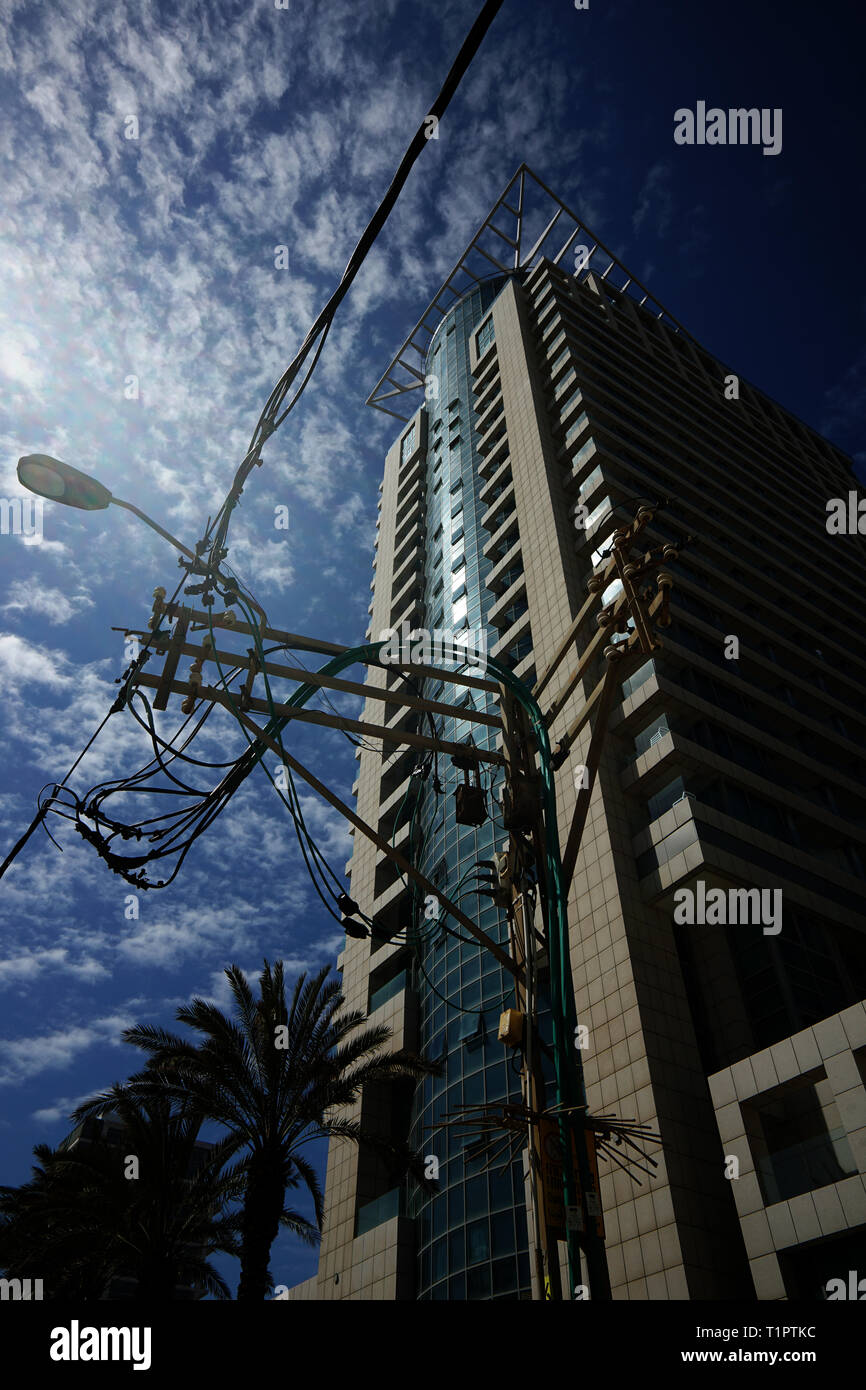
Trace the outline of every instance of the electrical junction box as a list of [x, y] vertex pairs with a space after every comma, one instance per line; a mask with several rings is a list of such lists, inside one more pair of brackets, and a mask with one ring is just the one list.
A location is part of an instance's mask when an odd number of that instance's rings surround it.
[[485, 823], [487, 816], [485, 793], [482, 788], [468, 783], [461, 783], [456, 788], [456, 818], [458, 824], [480, 826]]
[[506, 1010], [501, 1013], [498, 1034], [499, 1040], [508, 1046], [515, 1047], [521, 1044], [523, 1033], [523, 1013], [517, 1010]]
[[515, 773], [505, 784], [502, 797], [503, 825], [507, 831], [518, 830], [531, 831], [534, 827], [541, 812], [540, 779], [536, 774], [530, 777]]

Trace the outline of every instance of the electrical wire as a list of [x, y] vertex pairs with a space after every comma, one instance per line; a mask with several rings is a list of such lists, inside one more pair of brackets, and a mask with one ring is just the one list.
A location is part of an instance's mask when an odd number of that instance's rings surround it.
[[[66, 775], [45, 801], [40, 800], [36, 816], [0, 867], [1, 878], [65, 790], [74, 800], [74, 816], [55, 808], [65, 818], [74, 819], [79, 832], [92, 842], [113, 869], [140, 887], [151, 887], [142, 874], [130, 877], [129, 869], [173, 853], [180, 855], [170, 878], [156, 886], [172, 881], [192, 844], [223, 808], [233, 792], [263, 754], [248, 737], [248, 752], [232, 763], [218, 763], [192, 757], [183, 751], [200, 731], [213, 706], [212, 701], [181, 748], [167, 741], [158, 735], [150, 704], [139, 690], [144, 719], [134, 707], [128, 682]], [[294, 408], [310, 380], [324, 348], [336, 312], [387, 219], [412, 168], [426, 144], [430, 117], [440, 120], [503, 0], [487, 0], [462, 46], [428, 115], [414, 136], [389, 187], [351, 255], [340, 282], [309, 332], [297, 355], [272, 392], [254, 430], [250, 446], [220, 511], [207, 525], [204, 539], [196, 548], [197, 557], [202, 557], [213, 529], [217, 528], [206, 565], [199, 559], [189, 566], [170, 601], [172, 605], [191, 573], [204, 573], [206, 590], [227, 554], [224, 545], [230, 519], [251, 469], [261, 463], [260, 448]], [[155, 757], [135, 775], [97, 786], [83, 802], [66, 784], [105, 726], [111, 714], [126, 706], [150, 738]], [[134, 823], [121, 823], [105, 815], [101, 807], [111, 795], [145, 793], [198, 796], [199, 803]], [[307, 853], [307, 848], [330, 894], [336, 898], [326, 876], [342, 887], [308, 831], [292, 776], [285, 762], [290, 796], [283, 799], [291, 812], [307, 869], [324, 904], [335, 915], [318, 887]], [[178, 778], [168, 765], [178, 759], [193, 766], [229, 770], [216, 788], [204, 793]], [[109, 846], [116, 837], [140, 839], [145, 827], [164, 825], [146, 836], [151, 842], [164, 838], [165, 844], [147, 854], [122, 860]], [[241, 583], [227, 564], [230, 594], [246, 609], [260, 658], [262, 649], [257, 623], [240, 597]], [[310, 351], [313, 360], [285, 411], [278, 413]], [[161, 625], [158, 621], [129, 674], [140, 668]], [[171, 788], [146, 785], [157, 770], [175, 785]], [[247, 589], [248, 602], [267, 620], [263, 609]], [[222, 687], [229, 700], [230, 680], [220, 668]], [[439, 787], [436, 753], [433, 749], [434, 786]], [[282, 751], [280, 731], [285, 721], [276, 720], [277, 740]], [[272, 722], [275, 714], [265, 671]], [[186, 832], [188, 838], [178, 845], [177, 840]]]
[[[231, 518], [252, 468], [261, 463], [261, 448], [295, 406], [312, 375], [335, 315], [395, 205], [413, 167], [427, 145], [431, 117], [438, 124], [448, 107], [463, 77], [504, 0], [486, 0], [462, 45], [437, 96], [411, 141], [385, 194], [367, 225], [352, 253], [339, 283], [315, 321], [292, 362], [274, 388], [255, 426], [247, 453], [239, 466], [228, 494], [215, 518], [210, 523], [196, 551], [203, 553], [215, 528], [215, 534], [209, 550], [208, 574], [216, 574], [225, 552], [225, 543]], [[311, 366], [287, 409], [279, 416], [278, 411], [314, 344], [318, 344]]]
[[[52, 806], [53, 801], [61, 790], [70, 790], [66, 785], [103, 730], [110, 717], [124, 706], [120, 695], [114, 702], [82, 750], [78, 755], [60, 783], [55, 783], [52, 795], [44, 802], [39, 802], [37, 812], [30, 825], [13, 847], [0, 866], [0, 879], [4, 875], [40, 824], [44, 824], [45, 817]], [[158, 621], [130, 670], [137, 669], [147, 658], [151, 644], [160, 629]], [[186, 580], [184, 576], [178, 583], [171, 600], [173, 604]], [[45, 828], [53, 843], [57, 843]]]
[[[272, 696], [258, 623], [239, 593], [238, 601], [246, 616], [253, 635], [258, 661], [263, 677], [273, 725], [282, 756], [289, 796], [285, 797], [271, 775], [266, 763], [261, 762], [266, 774], [292, 817], [305, 866], [318, 896], [329, 914], [342, 925], [342, 916], [336, 912], [322, 891], [322, 885], [330, 895], [333, 902], [339, 902], [344, 888], [307, 829], [291, 770], [282, 745], [281, 730], [286, 720], [278, 717]], [[255, 743], [239, 719], [238, 723], [251, 748]], [[331, 876], [340, 892], [335, 892], [327, 882], [326, 873]], [[318, 869], [321, 877], [321, 885], [311, 865], [311, 859]], [[238, 711], [230, 699], [229, 708], [237, 716]], [[222, 677], [222, 668], [217, 657], [214, 658]], [[213, 639], [213, 625], [211, 621], [210, 628]]]

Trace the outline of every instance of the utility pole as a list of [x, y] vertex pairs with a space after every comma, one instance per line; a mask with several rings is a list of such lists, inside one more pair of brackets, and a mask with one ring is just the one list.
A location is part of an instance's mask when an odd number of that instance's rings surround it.
[[[507, 893], [511, 951], [522, 972], [516, 983], [516, 1011], [505, 1011], [500, 1022], [500, 1038], [507, 1046], [519, 1046], [522, 1054], [521, 1081], [527, 1124], [528, 1183], [530, 1191], [535, 1254], [534, 1284], [539, 1298], [562, 1299], [556, 1228], [548, 1220], [552, 1192], [544, 1179], [546, 1160], [540, 1116], [545, 1108], [546, 1086], [542, 1071], [538, 1029], [538, 946], [546, 947], [546, 940], [538, 942], [527, 886], [529, 864], [539, 865], [543, 838], [540, 834], [541, 802], [532, 752], [534, 748], [525, 714], [505, 684], [500, 686], [506, 780], [503, 790], [503, 824], [510, 836], [503, 849], [499, 879]], [[543, 875], [534, 875], [541, 891]]]
[[[136, 686], [155, 690], [154, 707], [164, 711], [172, 694], [184, 696], [183, 712], [191, 714], [200, 703], [218, 704], [232, 714], [251, 739], [249, 770], [269, 750], [304, 780], [390, 859], [423, 893], [439, 900], [443, 921], [452, 918], [505, 968], [514, 979], [516, 1008], [503, 1014], [499, 1037], [508, 1046], [521, 1048], [523, 1107], [507, 1106], [496, 1122], [523, 1135], [529, 1156], [538, 1297], [580, 1297], [582, 1250], [592, 1299], [610, 1299], [596, 1160], [596, 1134], [617, 1127], [589, 1116], [579, 1049], [566, 906], [611, 710], [624, 675], [660, 644], [654, 628], [667, 626], [672, 577], [662, 564], [677, 557], [671, 544], [632, 557], [631, 551], [655, 510], [644, 506], [629, 525], [614, 531], [609, 559], [588, 583], [589, 595], [532, 692], [505, 667], [491, 659], [484, 677], [389, 657], [387, 665], [415, 678], [478, 689], [498, 696], [498, 715], [344, 678], [339, 673], [355, 664], [383, 665], [378, 643], [351, 648], [275, 629], [247, 609], [248, 621], [240, 621], [231, 606], [221, 616], [165, 601], [165, 590], [156, 589], [149, 632], [121, 629], [145, 640], [145, 648], [126, 676], [118, 701], [122, 705]], [[496, 860], [491, 897], [509, 913], [509, 950], [503, 949], [467, 913], [284, 747], [283, 732], [294, 722], [309, 723], [447, 755], [460, 767], [476, 769], [475, 786], [465, 783], [459, 791], [467, 808], [484, 798], [476, 777], [480, 763], [504, 772], [502, 812], [508, 841]], [[347, 693], [419, 713], [437, 714], [502, 734], [502, 753], [401, 728], [305, 708], [310, 698], [323, 689]], [[592, 727], [583, 778], [563, 851], [558, 830], [554, 776], [587, 723]], [[548, 733], [598, 658], [604, 657], [605, 670], [553, 751]], [[538, 1030], [538, 979], [542, 969], [549, 973], [554, 1046], [545, 1045]], [[275, 648], [316, 653], [330, 658], [318, 673], [264, 656], [264, 642]], [[555, 696], [547, 689], [594, 617], [595, 629]], [[558, 1240], [567, 1242], [570, 1291], [562, 1294]], [[545, 1053], [553, 1064], [556, 1104], [549, 1107], [543, 1065]], [[287, 699], [274, 699], [270, 682], [291, 681], [295, 686]], [[255, 642], [243, 653], [216, 645], [231, 637]], [[164, 658], [162, 673], [151, 675], [142, 669], [150, 654]], [[232, 691], [225, 670], [245, 673], [241, 689]], [[619, 581], [619, 593], [598, 611], [602, 596]], [[178, 678], [180, 662], [192, 658], [186, 681]], [[258, 679], [264, 682], [263, 695], [253, 693]]]

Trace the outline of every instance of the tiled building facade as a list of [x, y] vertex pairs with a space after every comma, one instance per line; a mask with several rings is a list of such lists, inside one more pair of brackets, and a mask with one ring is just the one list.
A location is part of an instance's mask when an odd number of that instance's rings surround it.
[[[577, 1016], [590, 1030], [583, 1060], [590, 1110], [648, 1122], [661, 1136], [654, 1176], [637, 1188], [625, 1173], [601, 1170], [608, 1259], [614, 1299], [776, 1299], [820, 1295], [825, 1280], [866, 1263], [866, 711], [866, 646], [862, 624], [866, 547], [861, 537], [828, 535], [825, 504], [857, 487], [846, 457], [597, 270], [593, 259], [573, 275], [542, 253], [521, 262], [510, 272], [478, 284], [444, 310], [425, 350], [425, 400], [401, 429], [384, 463], [369, 636], [395, 628], [486, 627], [491, 650], [531, 686], [550, 661], [586, 595], [586, 584], [613, 529], [632, 518], [637, 502], [665, 501], [647, 531], [653, 545], [694, 535], [674, 565], [673, 619], [660, 651], [625, 680], [602, 757], [568, 904]], [[495, 1030], [509, 982], [480, 950], [429, 930], [415, 950], [404, 937], [422, 907], [382, 854], [356, 833], [349, 892], [395, 941], [349, 939], [341, 959], [347, 1004], [393, 1026], [395, 1042], [443, 1059], [443, 1078], [365, 1096], [357, 1114], [440, 1159], [442, 1192], [433, 1198], [406, 1187], [349, 1145], [332, 1145], [326, 1181], [326, 1227], [317, 1276], [290, 1293], [292, 1298], [479, 1299], [532, 1296], [521, 1165], [488, 1175], [435, 1126], [453, 1106], [519, 1095], [519, 1082]], [[452, 767], [424, 768], [416, 748], [360, 749], [357, 811], [454, 897], [502, 831], [455, 826]], [[781, 890], [781, 924], [678, 924], [674, 912], [682, 888]], [[559, 825], [569, 826], [588, 729], [557, 776]], [[462, 898], [490, 934], [506, 941], [504, 917], [480, 898]], [[594, 669], [550, 729], [560, 737], [598, 677]], [[470, 726], [443, 719], [439, 736], [464, 740]], [[456, 691], [426, 683], [425, 698], [451, 700]], [[472, 727], [479, 748], [497, 748], [492, 732]], [[476, 711], [493, 710], [482, 691], [470, 693]], [[365, 719], [393, 708], [369, 701]]]

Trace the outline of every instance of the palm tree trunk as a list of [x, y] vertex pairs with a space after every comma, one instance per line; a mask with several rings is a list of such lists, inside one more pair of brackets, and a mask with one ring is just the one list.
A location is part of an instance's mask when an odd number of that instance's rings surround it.
[[285, 1201], [285, 1179], [279, 1158], [269, 1155], [254, 1155], [248, 1173], [242, 1219], [241, 1275], [236, 1299], [264, 1300], [270, 1287], [269, 1268], [270, 1251], [279, 1229], [279, 1221]]

